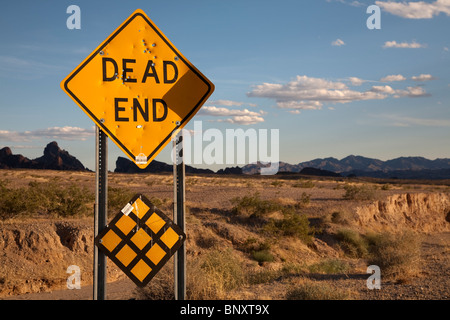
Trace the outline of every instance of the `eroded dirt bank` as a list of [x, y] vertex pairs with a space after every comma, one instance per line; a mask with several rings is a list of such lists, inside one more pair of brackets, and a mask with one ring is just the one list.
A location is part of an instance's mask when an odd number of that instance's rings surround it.
[[371, 204], [356, 208], [357, 222], [360, 226], [366, 227], [375, 231], [383, 230], [394, 231], [401, 231], [407, 229], [426, 233], [450, 231], [450, 199], [448, 195], [443, 193], [406, 193], [389, 196], [386, 200], [375, 201]]
[[[76, 265], [80, 267], [83, 284], [92, 283], [93, 230], [93, 219], [79, 219], [77, 220], [32, 220], [0, 224], [0, 296], [5, 296], [36, 292], [44, 292], [66, 287], [66, 279], [71, 275], [65, 272], [70, 265]], [[113, 281], [121, 277], [121, 271], [112, 266], [108, 270], [109, 281]]]

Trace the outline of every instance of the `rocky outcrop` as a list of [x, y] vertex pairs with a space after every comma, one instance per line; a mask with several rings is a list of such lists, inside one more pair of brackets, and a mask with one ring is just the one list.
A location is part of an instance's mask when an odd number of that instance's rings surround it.
[[[119, 173], [152, 173], [169, 172], [173, 172], [173, 165], [166, 164], [166, 163], [154, 160], [144, 169], [140, 169], [135, 163], [130, 160], [123, 157], [118, 157], [116, 161], [116, 168], [114, 172]], [[212, 170], [195, 168], [187, 165], [185, 165], [185, 173], [214, 173]]]
[[242, 174], [242, 168], [241, 168], [237, 166], [235, 167], [228, 167], [224, 169], [219, 169], [217, 172], [217, 174]]
[[67, 151], [60, 149], [57, 143], [54, 141], [49, 143], [44, 150], [44, 155], [41, 157], [33, 160], [37, 162], [37, 168], [41, 169], [64, 170], [85, 170], [85, 168], [81, 162], [77, 159], [69, 154]]
[[20, 155], [14, 155], [9, 147], [5, 147], [1, 149], [0, 150], [0, 169], [19, 168], [32, 168], [37, 165], [36, 161], [31, 160], [19, 154]]
[[392, 195], [385, 200], [376, 201], [369, 205], [356, 208], [357, 220], [358, 224], [364, 227], [377, 231], [383, 230], [398, 231], [402, 231], [406, 228], [421, 232], [441, 232], [450, 231], [450, 223], [448, 217], [450, 213], [450, 198], [448, 194], [440, 193], [407, 193], [403, 194]]
[[66, 151], [59, 148], [59, 147], [56, 141], [51, 142], [45, 147], [43, 156], [35, 159], [31, 160], [21, 155], [14, 155], [9, 147], [0, 148], [0, 169], [13, 169], [17, 168], [36, 169], [65, 170], [72, 170], [81, 171], [86, 169], [80, 161]]

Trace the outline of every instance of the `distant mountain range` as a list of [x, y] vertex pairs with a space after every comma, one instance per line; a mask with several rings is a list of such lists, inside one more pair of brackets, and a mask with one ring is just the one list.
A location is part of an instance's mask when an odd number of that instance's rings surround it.
[[[359, 156], [350, 155], [340, 160], [331, 157], [327, 158], [320, 158], [296, 164], [292, 164], [280, 162], [278, 172], [300, 172], [306, 168], [314, 168], [338, 173], [342, 176], [363, 176], [383, 178], [422, 179], [450, 179], [450, 158], [430, 160], [422, 157], [401, 157], [387, 161]], [[255, 174], [260, 172], [260, 169], [263, 165], [259, 163], [246, 165], [242, 168], [243, 174]]]
[[[387, 161], [359, 156], [350, 155], [340, 160], [332, 157], [326, 158], [320, 158], [296, 164], [291, 164], [283, 162], [279, 163], [279, 173], [298, 173], [307, 175], [326, 176], [361, 176], [381, 178], [420, 179], [450, 179], [450, 159], [446, 158], [431, 160], [421, 157], [401, 157]], [[10, 147], [0, 148], [0, 169], [21, 168], [63, 170], [88, 170], [80, 161], [66, 151], [59, 148], [58, 143], [54, 141], [47, 144], [41, 157], [34, 159], [29, 159], [19, 154], [12, 154]], [[122, 173], [142, 173], [173, 172], [173, 165], [154, 160], [144, 169], [140, 169], [129, 159], [122, 157], [117, 157], [115, 172]], [[186, 173], [226, 174], [260, 174], [260, 168], [264, 166], [260, 163], [246, 165], [242, 167], [229, 167], [215, 172], [211, 170], [195, 168], [186, 164], [185, 169]]]

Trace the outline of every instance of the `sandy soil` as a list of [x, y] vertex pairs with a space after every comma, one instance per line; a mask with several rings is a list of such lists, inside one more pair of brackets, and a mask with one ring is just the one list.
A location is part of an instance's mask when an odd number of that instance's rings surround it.
[[[450, 211], [449, 186], [423, 182], [391, 183], [387, 191], [379, 187], [386, 182], [320, 178], [242, 176], [211, 176], [189, 175], [186, 180], [187, 217], [186, 221], [188, 238], [186, 243], [188, 259], [194, 259], [218, 248], [231, 248], [248, 268], [260, 270], [276, 270], [288, 263], [306, 266], [329, 259], [339, 259], [352, 265], [349, 272], [334, 274], [312, 273], [281, 276], [264, 283], [244, 286], [230, 292], [230, 299], [286, 299], [286, 293], [300, 278], [351, 292], [349, 299], [404, 300], [416, 299], [425, 300], [450, 300], [450, 272], [448, 267], [450, 256], [450, 223], [445, 220]], [[69, 219], [38, 217], [11, 220], [0, 222], [0, 299], [29, 300], [92, 300], [93, 217], [81, 217]], [[366, 272], [367, 264], [365, 260], [347, 256], [333, 238], [333, 232], [343, 227], [351, 228], [359, 232], [380, 231], [398, 232], [402, 230], [410, 230], [422, 236], [420, 273], [413, 278], [401, 281], [382, 279], [381, 290], [367, 290], [366, 280], [369, 276]], [[270, 238], [274, 261], [258, 265], [249, 254], [242, 251], [242, 247], [247, 239], [267, 240], [254, 226], [231, 214], [233, 198], [257, 193], [263, 198], [287, 205], [301, 201], [303, 193], [311, 200], [300, 209], [309, 219], [311, 225], [323, 227], [326, 232], [316, 235], [312, 247], [290, 237], [281, 237], [275, 241]], [[161, 210], [170, 214], [173, 194], [172, 175], [128, 175], [111, 173], [109, 179], [110, 186], [156, 198], [161, 201]], [[15, 170], [1, 170], [0, 179], [15, 187], [25, 186], [31, 181], [45, 182], [58, 180], [63, 186], [73, 183], [94, 189], [94, 173], [66, 173], [50, 171]], [[136, 292], [135, 285], [109, 260], [107, 293], [110, 300], [142, 299]], [[343, 200], [344, 186], [349, 183], [378, 186], [374, 198], [370, 200]], [[70, 290], [65, 287], [67, 265], [79, 265], [82, 270], [82, 290]], [[335, 211], [348, 212], [353, 221], [343, 225], [329, 222], [329, 217]], [[313, 186], [303, 187], [298, 184], [309, 180]], [[277, 218], [277, 213], [273, 213], [272, 218]], [[115, 215], [110, 211], [110, 219]]]

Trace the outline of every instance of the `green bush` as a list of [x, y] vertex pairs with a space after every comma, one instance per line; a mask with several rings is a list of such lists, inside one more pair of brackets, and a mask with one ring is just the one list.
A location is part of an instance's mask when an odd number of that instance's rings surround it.
[[241, 197], [238, 197], [231, 199], [231, 203], [235, 206], [232, 209], [232, 213], [236, 215], [240, 215], [252, 217], [261, 217], [268, 213], [274, 212], [281, 209], [281, 206], [275, 202], [270, 200], [262, 200], [259, 195], [259, 193], [255, 193], [254, 195], [249, 195]]
[[75, 184], [64, 186], [59, 185], [55, 179], [47, 183], [30, 182], [27, 187], [17, 188], [8, 188], [4, 182], [0, 187], [0, 218], [4, 219], [40, 215], [50, 215], [66, 217], [69, 216], [83, 215], [93, 212], [93, 205], [94, 195], [85, 188], [81, 188]]
[[335, 259], [327, 259], [327, 260], [319, 262], [309, 266], [308, 269], [310, 272], [314, 273], [335, 274], [346, 273], [349, 271], [350, 267], [348, 263], [344, 261]]
[[134, 195], [135, 194], [128, 189], [108, 187], [108, 211], [109, 211], [115, 214], [121, 210], [133, 197]]
[[290, 236], [298, 238], [307, 244], [311, 243], [313, 237], [315, 232], [314, 228], [310, 227], [309, 219], [303, 214], [298, 214], [295, 210], [288, 208], [287, 210], [286, 207], [283, 211], [283, 219], [270, 219], [268, 223], [264, 226], [264, 230], [270, 234], [277, 236]]
[[252, 258], [258, 262], [260, 263], [267, 262], [273, 262], [274, 260], [274, 256], [267, 250], [261, 250], [259, 251], [254, 251], [252, 254]]
[[349, 229], [341, 229], [336, 233], [336, 237], [339, 241], [341, 247], [344, 251], [347, 254], [351, 257], [360, 258], [367, 256], [368, 252], [368, 244], [366, 240], [357, 232], [353, 230]]

